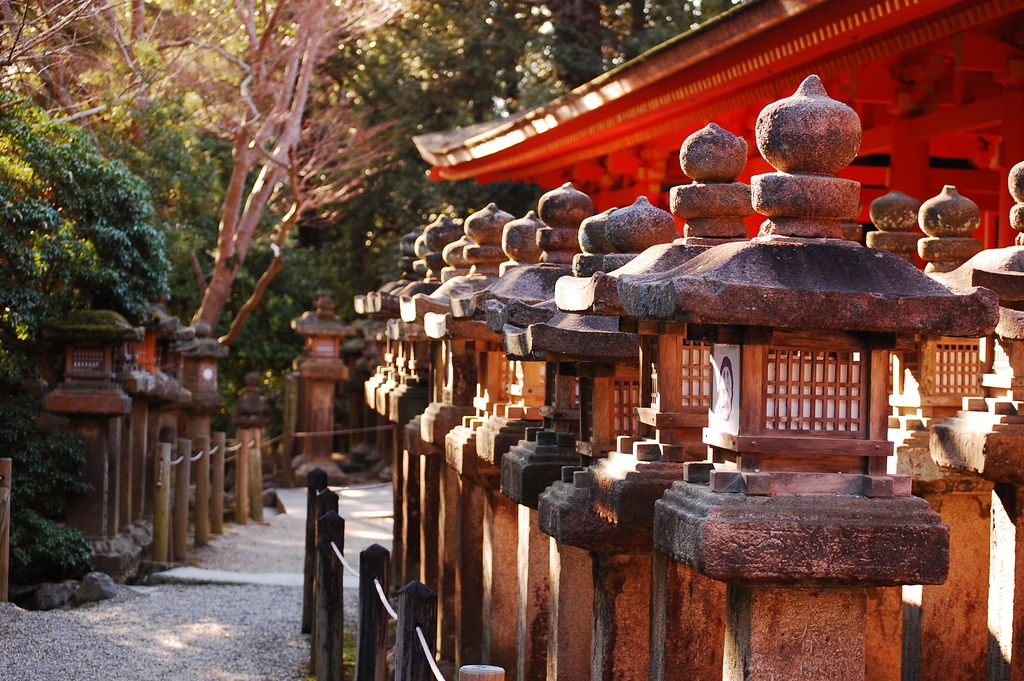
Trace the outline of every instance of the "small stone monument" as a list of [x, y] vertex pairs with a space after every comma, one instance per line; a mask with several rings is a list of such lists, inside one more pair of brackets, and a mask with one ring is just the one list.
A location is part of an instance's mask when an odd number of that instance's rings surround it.
[[499, 266], [499, 274], [503, 275], [510, 269], [526, 264], [535, 264], [539, 262], [543, 251], [537, 243], [537, 233], [546, 226], [537, 216], [535, 211], [531, 210], [523, 217], [509, 221], [503, 226], [501, 246], [508, 259]]

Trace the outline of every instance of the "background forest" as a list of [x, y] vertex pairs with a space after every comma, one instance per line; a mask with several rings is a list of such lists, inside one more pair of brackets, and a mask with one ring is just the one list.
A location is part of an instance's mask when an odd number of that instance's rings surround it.
[[29, 564], [50, 545], [59, 559], [42, 571], [80, 570], [85, 559], [79, 539], [53, 524], [61, 505], [44, 509], [41, 501], [54, 491], [74, 491], [79, 452], [69, 436], [36, 432], [27, 391], [53, 373], [40, 325], [78, 307], [110, 308], [137, 320], [149, 302], [160, 300], [186, 323], [205, 320], [232, 350], [220, 368], [221, 388], [230, 403], [246, 371], [261, 371], [271, 392], [302, 346], [289, 321], [310, 307], [315, 289], [333, 293], [342, 316], [350, 315], [352, 297], [392, 278], [398, 237], [438, 213], [462, 217], [491, 201], [519, 216], [535, 205], [540, 190], [530, 185], [429, 182], [410, 136], [482, 122], [537, 106], [730, 9], [732, 0], [613, 1], [581, 0], [411, 0], [401, 4], [362, 0], [147, 0], [0, 0], [0, 146], [0, 411], [11, 426], [2, 437], [8, 451], [23, 451], [23, 470], [45, 470], [50, 487], [25, 485], [15, 491], [14, 566]]

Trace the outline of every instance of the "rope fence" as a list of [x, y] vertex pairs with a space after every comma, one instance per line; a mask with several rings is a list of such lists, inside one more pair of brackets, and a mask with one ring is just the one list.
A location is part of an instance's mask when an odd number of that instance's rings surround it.
[[[344, 519], [338, 515], [338, 495], [327, 486], [327, 474], [321, 469], [312, 469], [307, 478], [306, 567], [315, 569], [306, 573], [303, 595], [303, 632], [312, 634], [310, 656], [318, 681], [341, 681], [343, 646], [344, 579], [347, 574], [359, 579], [358, 622], [355, 681], [372, 681], [385, 677], [389, 659], [388, 632], [390, 623], [395, 622], [394, 664], [395, 678], [405, 681], [446, 681], [430, 646], [437, 633], [437, 594], [419, 581], [411, 582], [397, 592], [397, 605], [393, 606], [389, 597], [390, 551], [376, 543], [360, 551], [358, 569], [348, 562], [344, 553]], [[459, 670], [458, 679], [504, 679], [504, 669], [483, 665], [465, 665]]]

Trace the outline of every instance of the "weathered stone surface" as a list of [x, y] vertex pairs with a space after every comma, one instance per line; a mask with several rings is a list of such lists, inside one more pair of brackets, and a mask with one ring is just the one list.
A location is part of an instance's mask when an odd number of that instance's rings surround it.
[[638, 461], [634, 455], [613, 452], [590, 467], [591, 496], [593, 508], [601, 515], [617, 525], [631, 527], [638, 533], [650, 535], [654, 520], [655, 503], [673, 483], [683, 478], [683, 464], [678, 463]]
[[561, 479], [561, 471], [563, 467], [577, 465], [580, 459], [575, 449], [575, 441], [571, 434], [541, 430], [541, 441], [523, 439], [502, 457], [501, 489], [504, 494], [517, 503], [534, 509], [538, 508], [540, 495], [553, 483]]
[[869, 215], [872, 222], [881, 233], [906, 232], [916, 232], [918, 215], [921, 205], [920, 201], [899, 191], [890, 191], [890, 192], [872, 201], [869, 207]]
[[919, 226], [926, 235], [933, 237], [966, 237], [976, 231], [980, 223], [980, 210], [974, 202], [960, 195], [954, 186], [946, 184], [940, 194], [923, 202], [919, 211]]
[[574, 359], [582, 361], [597, 359], [612, 361], [627, 361], [636, 359], [638, 348], [638, 337], [634, 334], [619, 332], [618, 319], [612, 316], [580, 315], [572, 313], [556, 312], [548, 321], [529, 324], [525, 328], [508, 323], [503, 328], [504, 345], [509, 358], [539, 361], [569, 360]]
[[851, 219], [857, 215], [860, 205], [860, 184], [855, 181], [834, 177], [801, 173], [793, 174], [779, 172], [757, 175], [751, 178], [751, 199], [754, 210], [769, 217]]
[[949, 543], [948, 528], [923, 500], [915, 497], [867, 498], [850, 495], [821, 495], [760, 497], [713, 492], [705, 486], [678, 482], [656, 504], [654, 535], [658, 547], [705, 575], [728, 583], [879, 586], [903, 584], [940, 584], [946, 577]]
[[675, 221], [669, 213], [650, 204], [646, 196], [640, 196], [628, 207], [613, 211], [607, 217], [605, 224], [605, 234], [614, 251], [622, 253], [638, 253], [651, 246], [672, 241], [676, 236]]
[[83, 576], [79, 587], [71, 597], [71, 604], [78, 605], [112, 598], [117, 595], [117, 586], [111, 577], [103, 572], [90, 572]]
[[897, 256], [839, 240], [809, 240], [781, 237], [762, 237], [749, 242], [724, 244], [705, 251], [665, 275], [660, 282], [656, 277], [628, 279], [620, 276], [619, 291], [625, 311], [631, 316], [704, 323], [889, 332], [924, 332], [942, 335], [980, 336], [988, 332], [996, 323], [996, 299], [988, 290], [954, 291], [931, 279]]
[[587, 254], [604, 254], [612, 252], [616, 249], [609, 240], [607, 236], [608, 219], [610, 214], [619, 209], [615, 208], [610, 208], [602, 212], [584, 219], [581, 224], [578, 233], [579, 247]]
[[679, 157], [681, 169], [686, 176], [698, 182], [731, 183], [742, 173], [747, 159], [747, 145], [745, 140], [726, 131], [713, 122], [687, 137], [681, 146]]
[[37, 586], [28, 604], [28, 609], [44, 611], [56, 609], [68, 604], [73, 592], [72, 587], [65, 583], [42, 583]]
[[539, 497], [539, 523], [541, 530], [563, 543], [592, 551], [613, 552], [633, 552], [650, 550], [650, 536], [637, 533], [634, 528], [619, 528], [596, 512], [592, 506], [587, 471], [579, 471], [575, 474], [579, 477], [579, 483], [556, 482], [548, 487]]
[[509, 259], [504, 265], [515, 265], [538, 262], [543, 252], [537, 242], [537, 232], [545, 226], [536, 215], [535, 211], [531, 210], [522, 218], [510, 221], [503, 227], [501, 246]]
[[829, 97], [817, 75], [811, 75], [806, 78], [793, 95], [770, 104], [761, 111], [756, 122], [756, 137], [758, 149], [765, 160], [779, 171], [833, 175], [847, 165], [856, 157], [861, 141], [861, 127], [859, 117], [850, 107]]
[[1024, 247], [1015, 246], [1004, 248], [983, 250], [972, 257], [959, 267], [947, 273], [937, 274], [934, 278], [948, 286], [963, 289], [975, 286], [980, 286], [994, 291], [1004, 305], [1013, 301], [1024, 300]]
[[578, 252], [579, 245], [578, 236], [579, 226], [583, 220], [593, 214], [593, 204], [587, 195], [575, 189], [570, 182], [542, 195], [538, 203], [538, 212], [540, 220], [547, 226], [537, 232], [537, 243], [544, 252], [540, 258], [541, 262], [565, 264], [571, 263], [573, 255]]
[[673, 187], [670, 193], [670, 207], [673, 214], [686, 220], [683, 232], [688, 245], [698, 245], [692, 239], [706, 239], [719, 241], [746, 238], [746, 228], [743, 218], [753, 213], [750, 186], [736, 181], [742, 171], [746, 161], [746, 142], [714, 123], [686, 137], [680, 149], [680, 165], [684, 173], [693, 179], [693, 183]]
[[930, 443], [931, 456], [940, 467], [963, 473], [973, 473], [992, 481], [1024, 484], [1024, 426], [1017, 417], [999, 415], [988, 412], [961, 411], [957, 416], [933, 425]]
[[692, 246], [679, 243], [652, 246], [623, 266], [608, 273], [599, 272], [588, 278], [572, 277], [563, 277], [558, 280], [555, 289], [555, 301], [560, 309], [569, 312], [591, 312], [601, 314], [621, 314], [623, 309], [619, 291], [619, 278], [637, 283], [659, 276], [683, 264], [696, 255], [708, 249], [709, 245]]

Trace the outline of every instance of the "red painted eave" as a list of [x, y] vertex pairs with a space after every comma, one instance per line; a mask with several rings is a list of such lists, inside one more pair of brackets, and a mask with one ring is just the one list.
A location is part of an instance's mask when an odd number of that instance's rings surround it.
[[798, 70], [802, 64], [820, 63], [824, 57], [955, 5], [957, 0], [754, 0], [701, 29], [678, 37], [558, 99], [515, 118], [476, 126], [461, 138], [456, 131], [447, 131], [447, 144], [430, 150], [416, 140], [422, 156], [433, 166], [429, 174], [432, 180], [456, 180], [495, 174], [632, 135], [638, 137], [653, 136], [655, 127], [671, 126], [671, 117], [710, 103], [743, 96], [750, 89], [764, 84], [765, 75]]

